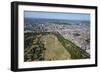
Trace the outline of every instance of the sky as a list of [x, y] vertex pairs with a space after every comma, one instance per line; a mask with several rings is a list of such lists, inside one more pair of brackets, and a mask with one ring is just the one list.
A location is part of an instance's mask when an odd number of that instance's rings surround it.
[[42, 12], [36, 11], [24, 11], [24, 17], [27, 18], [40, 18], [53, 19], [58, 19], [71, 20], [85, 20], [89, 21], [90, 19], [90, 14], [80, 13], [70, 13], [56, 12], [44, 12], [40, 11]]

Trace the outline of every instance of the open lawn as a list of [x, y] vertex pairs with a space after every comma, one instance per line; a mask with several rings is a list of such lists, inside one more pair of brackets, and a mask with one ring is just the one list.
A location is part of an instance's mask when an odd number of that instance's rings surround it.
[[45, 49], [46, 47], [44, 58], [45, 56], [45, 60], [64, 60], [72, 58], [71, 57], [69, 53], [65, 48], [64, 46], [63, 48], [63, 46], [55, 35], [51, 34], [46, 35], [42, 36], [41, 40], [42, 40], [45, 46]]

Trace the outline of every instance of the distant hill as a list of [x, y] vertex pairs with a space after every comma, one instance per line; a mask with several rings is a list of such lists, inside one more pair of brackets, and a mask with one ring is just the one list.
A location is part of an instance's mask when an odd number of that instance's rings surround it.
[[58, 19], [48, 19], [36, 18], [24, 18], [24, 20], [25, 24], [29, 24], [32, 23], [30, 24], [38, 23], [42, 24], [47, 22], [50, 23], [65, 24], [66, 23], [73, 24], [77, 24], [81, 23], [89, 25], [90, 23], [90, 21], [86, 21], [78, 20], [64, 20], [60, 19], [62, 20]]

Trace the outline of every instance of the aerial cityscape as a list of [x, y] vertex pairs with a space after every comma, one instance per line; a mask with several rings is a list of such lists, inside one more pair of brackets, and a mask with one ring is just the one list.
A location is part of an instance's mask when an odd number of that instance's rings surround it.
[[80, 59], [89, 59], [90, 57], [90, 16], [89, 14], [79, 13], [70, 13], [52, 12], [43, 12], [35, 11], [37, 12], [31, 11], [24, 11], [24, 60], [25, 62], [38, 61], [46, 61], [63, 60]]

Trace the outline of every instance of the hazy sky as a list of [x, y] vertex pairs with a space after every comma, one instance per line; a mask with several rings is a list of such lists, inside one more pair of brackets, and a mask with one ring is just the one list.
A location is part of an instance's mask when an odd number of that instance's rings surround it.
[[32, 11], [24, 11], [24, 17], [27, 18], [41, 18], [54, 19], [60, 19], [73, 20], [90, 20], [90, 14], [78, 13], [64, 13], [58, 12], [60, 13], [54, 12], [46, 12]]

